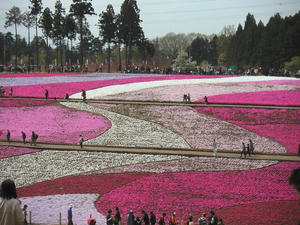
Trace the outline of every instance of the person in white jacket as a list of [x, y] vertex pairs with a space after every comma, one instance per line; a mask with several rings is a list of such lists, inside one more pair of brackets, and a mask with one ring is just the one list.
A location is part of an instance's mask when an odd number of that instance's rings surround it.
[[16, 187], [14, 181], [7, 179], [9, 180], [6, 180], [1, 183], [0, 192], [0, 225], [23, 225], [24, 223], [24, 215], [21, 206], [20, 202], [17, 198]]

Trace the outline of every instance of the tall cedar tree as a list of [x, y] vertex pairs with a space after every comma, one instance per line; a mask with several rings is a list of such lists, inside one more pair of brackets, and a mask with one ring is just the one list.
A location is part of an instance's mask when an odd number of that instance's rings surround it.
[[[120, 24], [119, 31], [120, 29], [120, 34], [125, 45], [126, 59], [126, 66], [130, 65], [131, 67], [132, 55], [132, 46], [136, 44], [140, 41], [144, 39], [144, 34], [142, 29], [140, 25], [141, 20], [140, 19], [140, 14], [139, 16], [140, 11], [137, 5], [137, 4], [136, 0], [125, 0], [122, 5], [121, 7], [120, 18]], [[127, 55], [127, 50], [129, 47], [129, 55]]]
[[116, 16], [114, 12], [113, 6], [110, 4], [109, 4], [106, 9], [106, 11], [104, 11], [98, 16], [100, 17], [99, 20], [98, 24], [100, 29], [100, 35], [102, 38], [104, 43], [107, 43], [108, 47], [107, 49], [108, 55], [108, 72], [110, 72], [111, 51], [111, 43], [115, 41], [116, 35], [117, 26], [116, 21]]
[[64, 16], [65, 12], [65, 10], [62, 6], [62, 4], [60, 0], [57, 0], [55, 4], [55, 10], [53, 16], [53, 27], [52, 36], [56, 44], [57, 49], [56, 53], [57, 63], [58, 65], [59, 51], [59, 46], [61, 51], [60, 56], [60, 65], [63, 65], [62, 43], [62, 42], [65, 36], [65, 29], [64, 31], [65, 25], [64, 27], [65, 20]]
[[42, 29], [43, 33], [46, 38], [46, 46], [47, 44], [46, 51], [46, 66], [48, 69], [49, 63], [49, 53], [48, 49], [49, 45], [48, 40], [50, 36], [51, 38], [52, 33], [53, 23], [53, 19], [51, 10], [47, 7], [48, 8], [45, 8], [40, 19], [40, 25]]
[[[72, 64], [72, 42], [76, 37], [77, 26], [74, 17], [72, 15], [68, 14], [65, 18], [65, 30], [66, 36], [71, 43], [70, 53], [71, 53], [68, 58], [69, 58], [69, 66], [73, 65]], [[68, 47], [69, 49], [69, 44]]]
[[23, 26], [25, 26], [27, 28], [28, 34], [28, 50], [27, 48], [28, 54], [28, 70], [30, 70], [31, 60], [31, 51], [30, 34], [30, 28], [34, 26], [35, 20], [35, 18], [29, 13], [31, 12], [27, 12], [23, 14], [24, 17], [22, 22]]
[[23, 19], [23, 16], [21, 12], [19, 7], [14, 6], [8, 11], [10, 12], [6, 12], [6, 16], [5, 27], [6, 28], [10, 26], [14, 25], [15, 29], [15, 65], [17, 68], [18, 58], [18, 43], [17, 30], [17, 26], [20, 25]]
[[73, 4], [71, 4], [70, 9], [70, 13], [75, 16], [79, 24], [80, 42], [80, 61], [81, 67], [83, 64], [83, 58], [84, 54], [83, 43], [83, 37], [84, 23], [85, 15], [94, 15], [94, 9], [92, 6], [91, 0], [73, 0]]
[[38, 15], [41, 13], [42, 9], [42, 0], [30, 0], [30, 1], [32, 5], [30, 7], [29, 5], [30, 13], [35, 17], [36, 33], [35, 37], [36, 43], [35, 41], [36, 57], [36, 64], [38, 69], [39, 67], [39, 57], [38, 40]]

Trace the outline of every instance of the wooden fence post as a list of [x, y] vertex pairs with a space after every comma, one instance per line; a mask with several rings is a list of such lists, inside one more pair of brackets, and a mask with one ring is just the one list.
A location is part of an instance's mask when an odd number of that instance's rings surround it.
[[61, 212], [59, 212], [59, 225], [61, 225]]
[[33, 212], [29, 211], [29, 224], [32, 224], [32, 213]]

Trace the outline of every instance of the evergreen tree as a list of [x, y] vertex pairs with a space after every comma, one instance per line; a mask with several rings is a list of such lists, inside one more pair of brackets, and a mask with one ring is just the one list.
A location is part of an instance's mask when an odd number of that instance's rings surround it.
[[[35, 18], [36, 31], [35, 40], [38, 41], [38, 17], [42, 10], [42, 0], [30, 0], [30, 1], [32, 5], [28, 7], [31, 11], [30, 12]], [[38, 42], [35, 43], [36, 57], [36, 64], [39, 69], [39, 57]]]
[[50, 36], [51, 38], [52, 33], [53, 23], [53, 19], [51, 10], [47, 7], [48, 8], [45, 8], [40, 19], [40, 25], [43, 31], [44, 35], [46, 38], [46, 46], [47, 44], [46, 51], [46, 66], [48, 69], [49, 61], [49, 50], [48, 52], [49, 45], [48, 40]]
[[68, 14], [65, 18], [65, 26], [64, 31], [65, 29], [66, 36], [71, 43], [70, 53], [71, 53], [69, 57], [70, 60], [69, 60], [72, 65], [72, 57], [73, 59], [72, 52], [72, 41], [76, 39], [77, 26], [74, 17], [72, 15]]
[[[124, 0], [124, 1], [121, 7], [120, 18], [120, 34], [122, 37], [123, 43], [125, 43], [126, 57], [126, 66], [131, 65], [132, 55], [132, 46], [136, 44], [145, 37], [142, 29], [140, 25], [141, 20], [140, 19], [140, 14], [139, 16], [140, 11], [137, 5], [137, 4], [136, 0]], [[129, 47], [129, 54], [127, 57], [127, 50]]]
[[116, 20], [116, 16], [114, 12], [113, 6], [110, 3], [107, 7], [106, 11], [103, 11], [99, 16], [99, 23], [98, 23], [100, 30], [100, 36], [101, 36], [104, 43], [107, 43], [108, 47], [107, 49], [108, 55], [108, 72], [110, 72], [111, 51], [111, 43], [115, 41], [117, 28]]
[[27, 28], [28, 34], [28, 51], [27, 49], [28, 53], [28, 70], [30, 70], [31, 60], [31, 48], [30, 41], [31, 43], [30, 38], [30, 28], [34, 26], [35, 20], [35, 18], [29, 13], [31, 12], [26, 12], [25, 14], [24, 12], [24, 17], [22, 22], [23, 26], [25, 26]]
[[91, 0], [73, 0], [73, 4], [71, 4], [70, 9], [70, 11], [71, 15], [75, 16], [79, 24], [80, 42], [80, 64], [83, 65], [83, 57], [84, 53], [83, 42], [83, 38], [84, 32], [83, 34], [84, 27], [84, 23], [85, 15], [94, 15], [94, 9], [92, 6]]
[[6, 28], [10, 26], [14, 25], [15, 31], [15, 65], [17, 68], [18, 60], [18, 41], [17, 26], [21, 24], [23, 19], [23, 16], [19, 7], [14, 6], [8, 11], [10, 12], [6, 12], [6, 16], [5, 27]]
[[60, 0], [57, 0], [55, 4], [55, 10], [53, 16], [53, 21], [52, 36], [56, 44], [57, 49], [56, 53], [57, 63], [58, 65], [59, 53], [59, 46], [60, 48], [60, 64], [63, 65], [62, 44], [64, 38], [66, 33], [65, 32], [65, 20], [64, 16], [65, 14], [65, 10], [62, 6], [62, 4]]

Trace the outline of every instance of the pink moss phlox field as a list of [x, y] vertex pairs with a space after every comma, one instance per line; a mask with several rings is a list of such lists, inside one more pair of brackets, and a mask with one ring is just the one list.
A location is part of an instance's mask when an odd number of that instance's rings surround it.
[[[246, 104], [250, 104], [273, 105], [300, 105], [300, 90], [282, 90], [278, 91], [269, 91], [255, 92], [227, 94], [213, 96], [209, 96], [208, 98], [210, 103], [223, 103]], [[203, 102], [203, 99], [199, 100], [195, 102]]]
[[31, 85], [27, 86], [14, 86], [9, 87], [5, 87], [7, 94], [11, 87], [13, 88], [13, 95], [20, 97], [44, 97], [45, 91], [47, 88], [49, 92], [49, 98], [61, 98], [65, 97], [66, 91], [70, 95], [77, 93], [82, 91], [82, 89], [88, 90], [103, 87], [112, 85], [125, 84], [139, 82], [144, 82], [160, 80], [185, 79], [199, 79], [225, 77], [223, 76], [208, 76], [186, 75], [168, 75], [164, 76], [160, 76], [142, 77], [119, 79], [111, 80], [87, 81], [83, 82], [59, 83], [51, 84]]
[[[243, 225], [250, 225], [269, 224], [276, 225], [274, 224], [282, 225], [280, 224], [290, 225], [294, 225], [298, 221], [300, 221], [300, 212], [299, 201], [271, 201], [269, 202], [264, 202], [252, 204], [239, 205], [231, 207], [222, 208], [215, 211], [217, 215], [223, 219], [224, 224], [239, 225], [241, 224], [241, 221], [243, 221]], [[201, 216], [201, 213], [195, 217], [197, 218]]]
[[86, 73], [4, 73], [0, 75], [1, 78], [6, 78], [23, 77], [39, 77], [56, 76], [73, 76], [85, 74]]
[[9, 146], [0, 146], [0, 159], [6, 158], [14, 156], [18, 156], [22, 155], [27, 154], [38, 152], [41, 150], [26, 148], [20, 148]]
[[39, 136], [38, 141], [67, 143], [78, 143], [79, 135], [82, 134], [84, 139], [87, 140], [95, 137], [103, 133], [111, 127], [111, 123], [104, 117], [85, 112], [77, 111], [54, 105], [50, 105], [46, 106], [26, 107], [0, 107], [0, 130], [2, 131], [1, 140], [5, 140], [7, 129], [9, 129], [11, 134], [11, 140], [22, 140], [21, 131], [25, 132], [27, 136], [27, 140], [30, 140], [32, 131], [35, 131]]
[[99, 174], [90, 176], [86, 175], [70, 176], [47, 181], [42, 182], [34, 184], [29, 186], [23, 187], [18, 189], [18, 196], [22, 197], [43, 196], [61, 194], [84, 194], [91, 193], [102, 194], [110, 192], [110, 191], [139, 179], [146, 177], [151, 175], [153, 173], [127, 173], [123, 174]]
[[[196, 110], [207, 115], [230, 122], [261, 135], [277, 141], [286, 147], [287, 151], [293, 153], [297, 153], [298, 149], [298, 138], [300, 135], [300, 110], [271, 109], [273, 110], [264, 109], [230, 108], [198, 107]], [[256, 92], [233, 94], [228, 94], [213, 96], [209, 97], [209, 102], [238, 103], [259, 104], [282, 105], [295, 105], [299, 104], [300, 94], [300, 90], [285, 90], [283, 91], [274, 91]]]
[[123, 212], [127, 212], [132, 209], [135, 213], [143, 209], [147, 211], [155, 210], [156, 215], [165, 212], [169, 215], [174, 211], [178, 212], [178, 218], [182, 219], [191, 214], [195, 214], [204, 211], [242, 204], [246, 204], [269, 201], [280, 200], [298, 200], [298, 195], [293, 186], [288, 184], [288, 180], [291, 171], [299, 166], [299, 163], [284, 162], [274, 166], [262, 169], [243, 171], [202, 172], [190, 172], [157, 174], [137, 180], [103, 195], [96, 204], [97, 209], [104, 215], [107, 210], [116, 206], [116, 203]]

